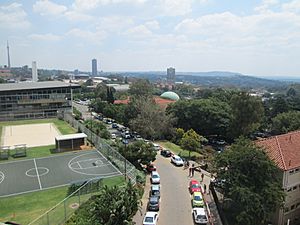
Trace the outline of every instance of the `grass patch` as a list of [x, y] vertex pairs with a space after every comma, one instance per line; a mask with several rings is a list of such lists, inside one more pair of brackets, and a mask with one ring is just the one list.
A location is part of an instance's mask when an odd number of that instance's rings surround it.
[[[57, 188], [41, 191], [10, 197], [4, 198], [0, 198], [0, 208], [1, 210], [0, 221], [13, 221], [22, 224], [27, 224], [29, 223], [50, 209], [66, 197], [68, 192], [68, 186], [64, 187]], [[62, 203], [56, 210], [54, 210], [49, 214], [50, 224], [60, 224], [56, 222], [62, 219], [64, 214], [64, 208]], [[120, 185], [124, 185], [124, 179], [121, 175], [117, 177], [107, 178], [103, 179], [103, 184], [109, 186]], [[73, 203], [78, 202], [78, 196], [74, 196], [66, 202], [67, 213], [70, 214], [74, 212], [75, 210], [68, 207]], [[86, 200], [92, 195], [87, 194], [80, 197], [81, 203]], [[44, 222], [46, 223], [46, 218], [44, 218]]]
[[[185, 158], [188, 158], [189, 154], [189, 151], [183, 149], [179, 146], [171, 142], [167, 141], [161, 141], [159, 142], [158, 143], [158, 144], [165, 148], [170, 150], [177, 155], [179, 155]], [[201, 154], [197, 152], [191, 151], [191, 158], [194, 157], [201, 157]]]

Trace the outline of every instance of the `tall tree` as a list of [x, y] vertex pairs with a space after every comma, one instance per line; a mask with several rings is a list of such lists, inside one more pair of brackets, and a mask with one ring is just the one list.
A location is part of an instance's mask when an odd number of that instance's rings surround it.
[[114, 98], [114, 88], [112, 87], [108, 87], [107, 85], [107, 102], [111, 104], [113, 104], [115, 99]]
[[287, 112], [279, 114], [275, 117], [272, 120], [272, 133], [277, 134], [281, 134], [296, 130], [300, 129], [300, 112], [298, 111], [289, 111], [291, 112]]
[[258, 98], [251, 96], [245, 92], [241, 92], [241, 93], [233, 95], [231, 99], [231, 105], [233, 118], [231, 123], [230, 134], [232, 138], [236, 138], [242, 135], [246, 136], [255, 130], [260, 126], [260, 122], [263, 120], [264, 114], [264, 109], [262, 103], [262, 101]]
[[131, 96], [135, 98], [139, 98], [144, 97], [142, 98], [147, 98], [152, 96], [153, 88], [152, 84], [148, 81], [150, 80], [140, 79], [130, 85], [130, 87], [129, 92]]
[[189, 158], [190, 156], [191, 151], [196, 151], [200, 148], [200, 144], [201, 136], [196, 133], [193, 129], [191, 129], [189, 130], [183, 134], [183, 136], [180, 142], [181, 147], [189, 151]]
[[281, 188], [280, 173], [279, 169], [275, 166], [274, 162], [270, 160], [263, 150], [259, 148], [252, 142], [244, 138], [240, 138], [231, 147], [221, 154], [217, 155], [215, 163], [217, 170], [217, 179], [223, 182], [224, 197], [232, 200], [231, 209], [232, 217], [237, 221], [232, 221], [232, 224], [249, 225], [261, 225], [266, 224], [271, 214], [275, 211], [276, 207], [281, 206], [284, 200], [284, 193]]

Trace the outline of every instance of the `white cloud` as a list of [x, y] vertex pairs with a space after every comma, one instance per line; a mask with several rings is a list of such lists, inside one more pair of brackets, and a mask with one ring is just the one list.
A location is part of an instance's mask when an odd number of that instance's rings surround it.
[[282, 8], [284, 11], [288, 11], [298, 13], [300, 13], [300, 2], [299, 0], [295, 0], [287, 3], [282, 4]]
[[93, 16], [80, 12], [74, 11], [68, 11], [64, 13], [64, 16], [69, 20], [74, 22], [79, 21], [89, 21], [93, 19]]
[[6, 5], [0, 7], [0, 27], [4, 28], [17, 29], [24, 29], [28, 28], [31, 24], [30, 23], [27, 19], [27, 15], [25, 11], [23, 10], [22, 5], [22, 4], [17, 3], [13, 3], [9, 5], [4, 6]]
[[32, 34], [28, 36], [31, 39], [35, 40], [50, 41], [58, 41], [62, 39], [62, 37], [57, 35], [55, 35], [51, 33], [46, 33], [48, 34]]
[[72, 5], [73, 9], [77, 11], [87, 11], [95, 9], [101, 5], [116, 4], [124, 3], [133, 4], [142, 4], [148, 1], [149, 0], [75, 0], [75, 1]]
[[124, 33], [125, 35], [130, 37], [133, 38], [147, 38], [152, 35], [152, 32], [144, 25], [140, 25], [133, 27], [129, 29], [125, 32]]
[[98, 44], [98, 45], [102, 44], [103, 40], [107, 37], [107, 33], [104, 31], [98, 30], [94, 32], [93, 32], [86, 30], [82, 30], [78, 28], [74, 28], [66, 33], [66, 36], [80, 38], [80, 39], [88, 41], [93, 43], [94, 44]]
[[33, 6], [33, 11], [37, 13], [38, 13], [43, 16], [48, 15], [60, 15], [66, 11], [67, 11], [67, 7], [63, 5], [57, 4], [48, 0], [38, 0]]
[[150, 21], [149, 21], [145, 23], [145, 26], [150, 29], [152, 30], [156, 30], [160, 29], [160, 25], [158, 21], [154, 20]]
[[192, 0], [161, 0], [161, 6], [165, 15], [172, 16], [184, 15], [189, 13], [192, 9]]
[[264, 12], [269, 12], [272, 10], [270, 9], [273, 5], [274, 6], [279, 4], [279, 1], [277, 0], [263, 0], [261, 5], [260, 5], [254, 9], [257, 12], [266, 13]]
[[96, 29], [99, 30], [105, 30], [109, 32], [121, 33], [125, 28], [126, 29], [134, 24], [134, 22], [132, 17], [124, 16], [110, 16], [106, 17], [100, 17], [96, 23]]

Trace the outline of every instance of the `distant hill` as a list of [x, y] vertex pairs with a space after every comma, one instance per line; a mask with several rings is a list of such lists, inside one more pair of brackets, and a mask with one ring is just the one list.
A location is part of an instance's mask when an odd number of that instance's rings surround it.
[[[253, 88], [274, 88], [278, 87], [282, 88], [291, 84], [292, 82], [280, 80], [271, 79], [254, 77], [255, 76], [242, 75], [244, 74], [222, 71], [213, 71], [209, 72], [176, 72], [176, 81], [180, 81], [202, 86], [211, 87], [227, 87], [248, 88], [246, 89]], [[135, 77], [140, 78], [144, 78], [148, 79], [152, 81], [165, 80], [166, 78], [166, 72], [158, 71], [152, 72], [126, 72], [118, 73], [124, 76]]]

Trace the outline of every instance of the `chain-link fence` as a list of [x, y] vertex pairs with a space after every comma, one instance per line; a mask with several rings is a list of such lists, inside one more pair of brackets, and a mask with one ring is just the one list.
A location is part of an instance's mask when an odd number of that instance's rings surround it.
[[29, 225], [55, 225], [64, 224], [82, 203], [86, 202], [90, 197], [94, 195], [99, 193], [100, 189], [102, 186], [102, 180], [98, 178], [94, 178], [87, 181], [84, 181], [71, 184], [69, 188], [70, 195], [69, 195], [63, 200], [43, 214], [28, 224]]
[[126, 178], [128, 178], [133, 184], [134, 186], [136, 183], [136, 179], [138, 172], [136, 168], [114, 148], [107, 143], [106, 143], [105, 139], [100, 138], [100, 137], [89, 129], [83, 124], [78, 121], [74, 118], [73, 118], [71, 114], [67, 113], [63, 113], [63, 119], [67, 122], [73, 127], [79, 131], [85, 133], [90, 141], [92, 142], [97, 149], [98, 150], [115, 166], [119, 169], [121, 173], [126, 174]]

